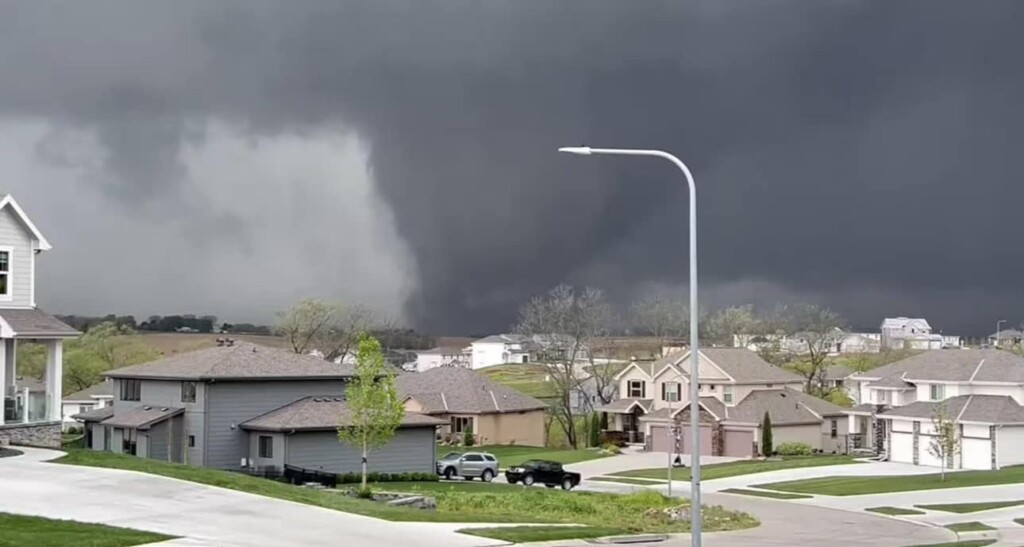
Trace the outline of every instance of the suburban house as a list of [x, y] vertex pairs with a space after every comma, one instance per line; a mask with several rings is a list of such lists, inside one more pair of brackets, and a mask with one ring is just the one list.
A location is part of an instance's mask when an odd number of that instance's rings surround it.
[[[44, 251], [51, 250], [51, 245], [12, 197], [8, 195], [0, 199], [0, 364], [0, 398], [3, 402], [0, 414], [0, 444], [22, 444], [60, 448], [62, 415], [63, 340], [79, 336], [77, 331], [36, 307], [35, 275], [37, 258]], [[19, 377], [17, 363], [17, 343], [30, 342], [43, 344], [46, 349], [45, 375], [41, 380]]]
[[113, 405], [113, 381], [108, 379], [85, 389], [75, 392], [64, 397], [62, 402], [63, 430], [82, 425], [72, 417], [74, 415]]
[[[781, 351], [790, 353], [801, 354], [808, 352], [808, 339], [811, 335], [804, 333], [796, 333], [791, 335], [773, 334], [765, 335], [737, 334], [732, 338], [734, 347], [746, 348], [752, 351], [757, 351], [764, 346], [773, 345]], [[827, 342], [826, 352], [831, 355], [858, 353], [879, 353], [881, 345], [881, 337], [880, 333], [858, 332], [847, 332], [837, 328]]]
[[1024, 359], [1009, 352], [993, 349], [952, 351], [932, 350], [851, 377], [858, 385], [862, 404], [847, 411], [850, 431], [859, 446], [885, 453], [890, 461], [927, 465], [939, 465], [927, 450], [934, 431], [932, 418], [944, 404], [946, 413], [958, 427], [962, 453], [952, 463], [954, 468], [991, 469], [1024, 462]]
[[404, 397], [407, 411], [431, 416], [443, 420], [441, 436], [461, 436], [468, 432], [473, 435], [477, 444], [510, 444], [534, 446], [545, 446], [545, 412], [547, 405], [541, 401], [495, 382], [470, 369], [453, 367], [439, 367], [420, 373], [408, 373], [398, 376], [397, 383], [399, 392]]
[[[337, 473], [358, 471], [361, 459], [352, 448], [340, 444], [335, 433], [347, 416], [345, 390], [355, 373], [354, 366], [329, 362], [316, 357], [252, 344], [223, 340], [215, 347], [175, 355], [148, 363], [116, 369], [106, 373], [113, 383], [113, 405], [74, 415], [87, 425], [86, 440], [91, 449], [126, 453], [142, 457], [222, 469], [277, 470], [286, 465]], [[371, 472], [430, 472], [434, 469], [436, 429], [440, 421], [409, 411], [394, 439], [387, 445], [374, 451], [369, 463]]]
[[[741, 348], [708, 348], [699, 350], [698, 381], [701, 396], [698, 401], [701, 425], [701, 454], [747, 457], [760, 453], [760, 426], [766, 412], [771, 416], [774, 443], [803, 442], [825, 452], [845, 452], [847, 445], [846, 432], [847, 422], [844, 409], [803, 392], [804, 378], [768, 363], [754, 352]], [[642, 443], [650, 450], [687, 453], [690, 445], [690, 352], [676, 353], [652, 363], [632, 363], [616, 376], [619, 386], [619, 399], [599, 409], [608, 414], [609, 431], [624, 433], [628, 441]]]
[[538, 347], [531, 336], [516, 334], [498, 334], [475, 340], [470, 347], [472, 369], [477, 369], [500, 364], [519, 363], [528, 363], [536, 360], [536, 355]]
[[1024, 332], [1016, 329], [1005, 329], [993, 334], [988, 337], [988, 343], [996, 347], [1007, 347], [1019, 345], [1024, 341]]
[[416, 351], [416, 362], [415, 371], [422, 372], [438, 367], [462, 367], [464, 368], [472, 366], [471, 352], [469, 348], [455, 347], [437, 347], [432, 349]]
[[856, 404], [860, 402], [860, 396], [859, 383], [850, 379], [856, 374], [855, 371], [843, 365], [831, 365], [826, 368], [822, 378], [825, 387], [827, 388], [843, 390]]
[[920, 318], [897, 317], [895, 318], [885, 318], [881, 325], [881, 346], [883, 350], [906, 349], [943, 349], [943, 335], [932, 333], [932, 328], [926, 319]]
[[607, 381], [601, 381], [592, 374], [579, 380], [570, 390], [570, 408], [574, 414], [583, 414], [593, 412], [604, 405], [605, 400], [614, 400], [618, 398], [618, 384], [615, 380]]

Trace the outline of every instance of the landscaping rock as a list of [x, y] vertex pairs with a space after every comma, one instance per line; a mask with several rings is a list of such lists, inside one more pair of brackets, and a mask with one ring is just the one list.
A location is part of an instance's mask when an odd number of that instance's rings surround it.
[[681, 506], [659, 509], [651, 509], [644, 513], [645, 517], [651, 518], [662, 519], [675, 522], [682, 521], [690, 521], [689, 505], [681, 505]]
[[436, 499], [424, 496], [411, 496], [391, 500], [385, 503], [391, 506], [402, 506], [420, 509], [436, 509]]

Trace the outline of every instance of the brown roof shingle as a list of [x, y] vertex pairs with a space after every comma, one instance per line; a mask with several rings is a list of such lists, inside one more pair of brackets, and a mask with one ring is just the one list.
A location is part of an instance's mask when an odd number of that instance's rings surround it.
[[85, 412], [78, 413], [71, 416], [74, 419], [85, 422], [101, 422], [113, 416], [114, 412], [114, 408], [112, 406], [108, 406], [90, 410]]
[[1024, 406], [1019, 405], [1011, 396], [979, 395], [963, 395], [936, 402], [920, 401], [903, 406], [894, 408], [879, 415], [879, 417], [903, 417], [931, 419], [940, 405], [945, 405], [948, 417], [954, 421], [967, 422], [975, 422], [992, 424], [1011, 423], [1024, 423]]
[[340, 379], [355, 376], [355, 367], [350, 364], [336, 364], [311, 355], [297, 354], [287, 350], [256, 345], [242, 341], [232, 346], [219, 346], [175, 355], [151, 362], [112, 370], [105, 374], [112, 378], [149, 378], [203, 380], [211, 379], [256, 380], [291, 379]]
[[144, 407], [126, 408], [106, 407], [113, 408], [113, 415], [108, 418], [100, 421], [105, 425], [134, 429], [147, 429], [152, 425], [176, 415], [184, 413], [184, 408], [171, 407], [143, 406]]
[[771, 417], [772, 425], [783, 424], [816, 423], [821, 421], [821, 417], [840, 415], [844, 414], [844, 409], [826, 401], [796, 390], [785, 388], [784, 389], [754, 390], [734, 407], [727, 410], [728, 415], [726, 421], [748, 423], [761, 423], [766, 410]]
[[965, 382], [970, 380], [1024, 383], [1024, 359], [1007, 351], [991, 349], [970, 349], [964, 350], [949, 349], [925, 351], [917, 355], [859, 374], [853, 378], [882, 378], [890, 376], [902, 376], [907, 380]]
[[93, 385], [84, 389], [63, 397], [63, 401], [67, 402], [80, 401], [93, 401], [95, 397], [112, 397], [113, 393], [113, 381], [107, 380]]
[[[333, 396], [315, 396], [304, 398], [249, 420], [239, 425], [241, 429], [271, 431], [312, 430], [335, 430], [341, 425], [347, 424], [350, 417], [349, 409], [345, 397]], [[418, 413], [406, 412], [400, 427], [432, 427], [446, 422]]]
[[548, 406], [541, 401], [495, 382], [470, 369], [458, 367], [441, 367], [421, 372], [404, 374], [397, 377], [398, 392], [404, 397], [411, 397], [422, 405], [425, 413], [462, 413], [475, 414], [516, 412], [543, 409]]

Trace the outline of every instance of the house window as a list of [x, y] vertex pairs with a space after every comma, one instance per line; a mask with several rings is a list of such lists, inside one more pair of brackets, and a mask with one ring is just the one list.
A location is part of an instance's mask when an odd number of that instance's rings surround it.
[[258, 457], [263, 458], [273, 458], [273, 438], [270, 436], [261, 435], [258, 439]]
[[940, 401], [945, 399], [945, 394], [944, 385], [940, 384], [931, 384], [930, 387], [930, 399], [934, 401]]
[[79, 413], [84, 413], [90, 411], [93, 407], [89, 405], [80, 405], [79, 408]]
[[645, 382], [641, 380], [632, 380], [628, 382], [628, 396], [631, 398], [645, 398]]
[[716, 386], [715, 384], [711, 384], [710, 386], [709, 384], [709, 390], [712, 392], [716, 391]]
[[121, 400], [126, 401], [140, 401], [141, 397], [141, 381], [137, 379], [123, 379], [120, 383], [120, 392]]
[[472, 417], [451, 417], [451, 427], [453, 433], [464, 433], [468, 431], [472, 433], [473, 429]]
[[181, 402], [196, 402], [196, 382], [189, 381], [181, 382]]
[[723, 386], [723, 402], [727, 404], [733, 404], [733, 386], [729, 385], [725, 385], [727, 386]]
[[681, 388], [681, 384], [677, 382], [664, 382], [662, 385], [661, 396], [663, 401], [677, 402], [680, 400]]
[[10, 261], [12, 249], [8, 247], [0, 251], [0, 297], [11, 297], [10, 288]]
[[524, 363], [524, 364], [529, 362], [529, 356], [527, 355], [523, 355], [522, 358], [522, 363]]
[[834, 439], [837, 438], [838, 432], [838, 422], [835, 418], [831, 420], [830, 429], [830, 437]]
[[123, 429], [122, 440], [123, 438], [122, 447], [122, 452], [131, 455], [136, 455], [137, 445], [137, 431], [134, 429]]
[[190, 448], [194, 448], [195, 446], [195, 436], [193, 435], [189, 435], [188, 438], [188, 447]]

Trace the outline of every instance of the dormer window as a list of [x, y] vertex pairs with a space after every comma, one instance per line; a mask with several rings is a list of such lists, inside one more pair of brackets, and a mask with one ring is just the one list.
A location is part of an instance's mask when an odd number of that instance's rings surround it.
[[641, 399], [645, 397], [645, 382], [641, 380], [632, 380], [628, 382], [628, 397], [633, 398], [641, 398]]
[[0, 247], [0, 299], [11, 299], [11, 281], [10, 276], [11, 274], [10, 267], [13, 250], [11, 247]]

